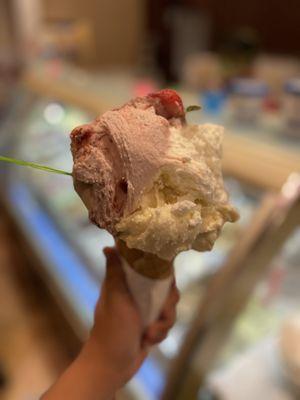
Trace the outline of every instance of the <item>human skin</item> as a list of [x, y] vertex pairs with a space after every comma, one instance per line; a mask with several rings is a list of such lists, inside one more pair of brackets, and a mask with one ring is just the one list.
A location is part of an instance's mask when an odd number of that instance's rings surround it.
[[144, 330], [138, 309], [132, 298], [128, 289], [118, 253], [115, 248], [106, 248], [104, 252], [107, 259], [107, 271], [101, 295], [96, 306], [94, 324], [89, 337], [78, 356], [50, 389], [42, 396], [41, 400], [112, 400], [118, 390], [128, 382], [138, 370], [148, 353], [150, 347], [160, 342], [166, 337], [176, 318], [176, 305], [179, 300], [179, 294], [174, 281], [164, 306], [158, 319]]

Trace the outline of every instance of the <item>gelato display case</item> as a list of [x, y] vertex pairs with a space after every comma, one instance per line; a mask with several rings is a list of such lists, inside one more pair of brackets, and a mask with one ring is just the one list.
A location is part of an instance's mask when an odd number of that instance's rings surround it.
[[300, 236], [299, 226], [300, 218], [300, 176], [294, 173], [288, 180], [279, 194], [265, 196], [230, 253], [211, 279], [184, 338], [184, 342], [171, 366], [167, 385], [162, 399], [174, 398], [183, 399], [250, 399], [254, 396], [258, 399], [296, 399], [299, 395], [299, 333], [298, 329], [299, 307], [299, 270], [300, 254], [299, 250]]
[[[166, 340], [153, 350], [137, 374], [127, 388], [130, 398], [155, 400], [160, 398], [169, 399], [168, 390], [179, 385], [193, 387], [191, 394], [183, 388], [183, 399], [206, 398], [205, 393], [231, 399], [235, 397], [223, 397], [223, 381], [232, 379], [236, 357], [260, 350], [266, 338], [271, 337], [266, 347], [274, 345], [275, 332], [280, 323], [282, 310], [293, 310], [297, 302], [297, 296], [290, 298], [294, 280], [290, 273], [296, 273], [296, 268], [300, 255], [294, 251], [299, 245], [299, 232], [289, 239], [281, 254], [272, 264], [267, 274], [251, 276], [256, 288], [245, 311], [237, 318], [242, 308], [236, 307], [236, 318], [230, 317], [228, 324], [234, 326], [233, 333], [216, 357], [217, 371], [198, 367], [197, 354], [204, 357], [206, 336], [211, 326], [201, 325], [202, 300], [210, 304], [210, 287], [227, 265], [242, 238], [248, 236], [247, 229], [251, 227], [252, 240], [261, 233], [262, 241], [265, 237], [262, 232], [253, 227], [253, 218], [262, 218], [257, 210], [263, 208], [265, 195], [271, 186], [264, 185], [265, 176], [256, 178], [248, 170], [253, 154], [259, 154], [257, 163], [263, 162], [263, 157], [272, 158], [258, 146], [254, 148], [253, 136], [248, 147], [244, 148], [247, 137], [233, 132], [225, 141], [224, 152], [225, 182], [234, 206], [239, 210], [241, 217], [238, 223], [226, 225], [212, 252], [198, 253], [192, 250], [180, 254], [175, 260], [176, 278], [181, 294], [177, 321]], [[10, 165], [1, 176], [2, 190], [6, 207], [28, 244], [36, 253], [40, 261], [41, 275], [45, 276], [54, 296], [79, 339], [84, 340], [92, 322], [93, 311], [104, 275], [105, 261], [102, 251], [105, 246], [113, 245], [113, 239], [110, 234], [90, 224], [86, 210], [73, 188], [72, 179], [68, 176], [61, 176]], [[123, 87], [119, 97], [107, 88], [99, 77], [93, 84], [83, 75], [78, 85], [78, 76], [52, 65], [52, 77], [51, 84], [44, 79], [41, 69], [27, 74], [12, 106], [1, 126], [1, 153], [7, 155], [70, 171], [72, 167], [69, 134], [74, 127], [91, 120], [96, 112], [120, 103], [134, 95], [134, 83]], [[299, 157], [293, 149], [290, 161], [282, 160], [279, 183], [285, 173], [290, 173]], [[238, 262], [235, 270], [229, 273], [233, 276], [245, 273]], [[250, 246], [243, 256], [247, 266], [253, 250]], [[69, 86], [60, 85], [61, 74], [68, 77]], [[195, 103], [196, 95], [183, 95], [191, 104]], [[232, 160], [233, 151], [246, 163], [239, 165], [238, 160]], [[276, 145], [277, 157], [288, 149]], [[84, 90], [91, 95], [82, 99]], [[191, 341], [184, 355], [187, 339]], [[244, 150], [244, 159], [239, 151], [242, 146]], [[182, 375], [182, 368], [186, 368], [186, 375]], [[265, 140], [261, 146], [269, 146]], [[73, 78], [75, 89], [71, 90]], [[196, 330], [192, 341], [190, 335]], [[258, 165], [254, 173], [259, 174]]]

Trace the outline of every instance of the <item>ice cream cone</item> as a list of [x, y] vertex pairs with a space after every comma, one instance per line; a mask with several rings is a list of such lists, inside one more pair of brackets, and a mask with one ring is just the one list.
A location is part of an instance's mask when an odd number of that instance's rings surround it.
[[164, 260], [160, 258], [153, 254], [144, 252], [140, 250], [128, 248], [125, 242], [118, 239], [116, 242], [117, 247], [121, 255], [126, 261], [130, 267], [138, 273], [148, 278], [153, 279], [165, 279], [169, 277], [173, 274], [173, 261]]
[[163, 260], [152, 254], [135, 249], [128, 248], [125, 242], [118, 239], [116, 245], [119, 251], [123, 261], [123, 267], [128, 287], [139, 309], [144, 326], [146, 327], [157, 319], [162, 309], [168, 295], [173, 279], [173, 262], [169, 261]]

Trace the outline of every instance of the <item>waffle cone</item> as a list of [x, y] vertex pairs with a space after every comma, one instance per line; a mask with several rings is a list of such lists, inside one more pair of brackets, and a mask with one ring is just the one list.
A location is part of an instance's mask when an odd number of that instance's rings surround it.
[[125, 242], [121, 240], [117, 240], [116, 245], [121, 255], [127, 262], [130, 267], [137, 272], [142, 275], [149, 278], [154, 279], [164, 279], [170, 276], [173, 272], [173, 262], [171, 261], [163, 260], [153, 254], [144, 252], [140, 250], [128, 248]]

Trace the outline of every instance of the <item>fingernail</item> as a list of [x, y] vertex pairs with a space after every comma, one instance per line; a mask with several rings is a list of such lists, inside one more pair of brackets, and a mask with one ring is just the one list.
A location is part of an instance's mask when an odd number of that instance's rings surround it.
[[113, 252], [113, 248], [111, 247], [106, 247], [104, 248], [103, 249], [103, 253], [104, 253], [106, 257], [112, 254]]
[[103, 253], [107, 259], [108, 255], [109, 257], [109, 248], [107, 247], [103, 249]]

